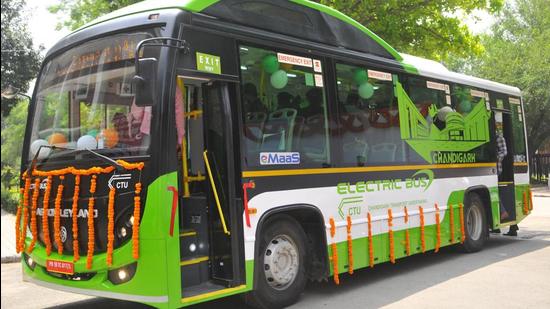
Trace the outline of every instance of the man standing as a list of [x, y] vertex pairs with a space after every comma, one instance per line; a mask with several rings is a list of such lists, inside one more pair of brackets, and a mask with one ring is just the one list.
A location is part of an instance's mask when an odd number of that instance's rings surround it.
[[[499, 177], [503, 170], [502, 164], [504, 159], [508, 154], [506, 143], [503, 133], [502, 123], [497, 123], [497, 135], [496, 139], [497, 145], [497, 170]], [[517, 236], [517, 231], [519, 230], [518, 226], [515, 224], [510, 226], [508, 233], [503, 234], [509, 236]], [[501, 203], [500, 205], [501, 211], [501, 219], [505, 220], [509, 218], [509, 215]]]

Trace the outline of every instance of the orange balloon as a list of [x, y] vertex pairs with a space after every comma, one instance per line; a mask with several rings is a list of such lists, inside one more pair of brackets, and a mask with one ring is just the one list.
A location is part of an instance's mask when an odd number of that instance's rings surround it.
[[65, 135], [61, 133], [52, 133], [48, 138], [48, 142], [50, 145], [63, 146], [67, 143], [67, 139]]
[[108, 129], [104, 129], [100, 132], [102, 132], [104, 138], [104, 142], [106, 147], [111, 148], [115, 147], [118, 144], [119, 140], [118, 133], [115, 129], [111, 128], [106, 128]]

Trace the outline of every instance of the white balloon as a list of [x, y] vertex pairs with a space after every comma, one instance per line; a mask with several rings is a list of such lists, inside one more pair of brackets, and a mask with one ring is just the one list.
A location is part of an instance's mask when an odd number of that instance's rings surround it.
[[97, 147], [97, 141], [93, 136], [89, 135], [85, 135], [81, 137], [80, 137], [77, 142], [77, 149], [96, 149]]
[[[30, 151], [32, 156], [35, 156], [36, 154], [39, 150], [41, 146], [49, 146], [49, 144], [46, 140], [42, 139], [38, 139], [31, 143], [30, 147]], [[51, 150], [50, 148], [42, 147], [39, 154], [37, 158], [42, 159], [46, 158], [49, 154]]]

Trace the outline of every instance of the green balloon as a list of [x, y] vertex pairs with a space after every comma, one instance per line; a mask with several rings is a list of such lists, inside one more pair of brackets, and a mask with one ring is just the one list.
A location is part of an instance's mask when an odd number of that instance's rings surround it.
[[353, 78], [355, 82], [357, 85], [361, 85], [366, 82], [367, 82], [368, 78], [368, 75], [366, 70], [362, 69], [359, 69], [355, 70]]
[[367, 82], [365, 82], [360, 85], [358, 90], [359, 94], [360, 97], [364, 99], [368, 99], [372, 97], [374, 93], [374, 89], [373, 85]]
[[271, 75], [270, 81], [272, 86], [277, 89], [281, 89], [285, 87], [286, 86], [288, 82], [288, 78], [287, 73], [283, 70], [278, 70]]
[[459, 107], [460, 111], [463, 113], [469, 113], [472, 109], [472, 103], [468, 100], [464, 100], [460, 102]]
[[97, 129], [93, 129], [89, 130], [86, 134], [86, 135], [90, 135], [91, 136], [96, 137], [98, 133], [99, 133]]
[[274, 55], [268, 55], [264, 57], [262, 61], [262, 66], [265, 72], [269, 73], [270, 74], [275, 73], [279, 68], [279, 63], [277, 57]]

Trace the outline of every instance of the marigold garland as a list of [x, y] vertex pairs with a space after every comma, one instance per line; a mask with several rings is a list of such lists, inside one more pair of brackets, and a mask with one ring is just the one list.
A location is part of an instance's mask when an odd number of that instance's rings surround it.
[[42, 226], [44, 237], [44, 243], [46, 248], [46, 252], [48, 256], [51, 254], [51, 243], [49, 227], [48, 212], [49, 208], [49, 201], [51, 192], [52, 180], [52, 176], [48, 174], [46, 181], [46, 186], [43, 199], [43, 209], [42, 222]]
[[461, 234], [461, 242], [462, 244], [465, 240], [465, 234], [464, 217], [464, 213], [463, 204], [461, 203], [459, 203], [460, 224]]
[[16, 252], [19, 253], [21, 252], [20, 246], [21, 224], [22, 208], [24, 207], [22, 206], [23, 200], [24, 188], [20, 188], [20, 194], [19, 201], [16, 213], [15, 230], [15, 232]]
[[25, 242], [26, 236], [29, 217], [29, 194], [31, 182], [31, 180], [30, 175], [29, 177], [25, 177], [25, 186], [23, 200], [23, 207], [22, 211], [23, 223], [20, 236], [19, 243], [19, 252], [23, 252], [25, 248], [26, 244]]
[[39, 194], [40, 188], [40, 178], [36, 178], [34, 183], [34, 187], [32, 199], [31, 218], [31, 224], [32, 240], [27, 251], [27, 253], [31, 253], [33, 250], [35, 246], [38, 237], [37, 222], [36, 213]]
[[441, 236], [440, 219], [439, 208], [437, 204], [435, 204], [435, 211], [436, 229], [436, 240], [435, 251], [436, 253], [439, 252], [440, 247], [441, 243]]
[[61, 175], [60, 177], [60, 183], [58, 186], [57, 192], [55, 200], [54, 222], [54, 239], [56, 243], [58, 255], [63, 253], [63, 243], [61, 239], [60, 230], [60, 221], [61, 205], [64, 187], [64, 184], [63, 184], [65, 176]]
[[389, 237], [390, 257], [390, 262], [395, 265], [395, 247], [394, 242], [393, 223], [393, 219], [392, 212], [391, 208], [388, 208], [388, 231]]
[[454, 211], [452, 203], [450, 206], [449, 204], [449, 213], [450, 231], [450, 243], [454, 243], [455, 239], [454, 238]]
[[111, 187], [109, 192], [108, 207], [108, 232], [107, 236], [108, 240], [107, 247], [107, 254], [106, 261], [108, 266], [112, 266], [112, 259], [114, 240], [114, 205], [116, 190], [114, 187]]
[[527, 203], [527, 196], [525, 191], [523, 191], [523, 214], [526, 215], [529, 213], [529, 209]]
[[348, 254], [348, 273], [353, 275], [354, 271], [353, 248], [351, 231], [352, 223], [351, 216], [347, 215], [347, 234]]
[[336, 243], [334, 239], [336, 230], [335, 225], [334, 219], [332, 217], [329, 219], [330, 225], [330, 232], [332, 241], [331, 248], [332, 253], [333, 273], [333, 279], [336, 285], [340, 284], [339, 278], [338, 267], [338, 260], [337, 247]]
[[94, 207], [95, 199], [94, 194], [96, 190], [96, 181], [97, 175], [92, 175], [89, 191], [91, 195], [89, 199], [88, 206], [88, 242], [87, 259], [86, 268], [91, 270], [92, 266], [93, 257], [95, 242], [94, 219]]
[[78, 230], [78, 201], [80, 189], [80, 175], [75, 175], [75, 185], [73, 194], [72, 209], [72, 221], [73, 243], [73, 261], [75, 262], [80, 259], [79, 251]]
[[368, 225], [368, 237], [369, 257], [369, 266], [372, 268], [374, 265], [374, 249], [373, 244], [372, 225], [372, 220], [370, 212], [367, 213]]
[[[410, 254], [410, 235], [408, 227], [407, 228], [405, 231], [405, 235], [406, 251], [406, 255], [409, 256]], [[406, 206], [404, 208], [405, 217], [404, 215], [404, 220], [405, 224], [407, 224], [409, 219], [408, 210]]]
[[139, 233], [141, 204], [140, 199], [141, 187], [141, 183], [137, 182], [135, 185], [134, 208], [134, 212], [133, 216], [134, 218], [134, 222], [132, 231], [133, 253], [133, 259], [139, 259]]
[[420, 222], [421, 238], [421, 245], [422, 253], [425, 253], [426, 248], [425, 241], [425, 235], [424, 216], [423, 209], [420, 205], [419, 207]]

